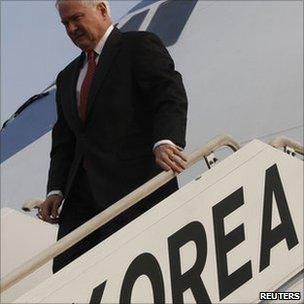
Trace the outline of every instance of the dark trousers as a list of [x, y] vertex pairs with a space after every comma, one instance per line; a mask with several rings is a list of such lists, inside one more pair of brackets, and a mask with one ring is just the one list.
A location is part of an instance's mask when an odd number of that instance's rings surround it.
[[[163, 199], [178, 189], [177, 180], [175, 178], [165, 185], [134, 206], [133, 206], [77, 243], [61, 254], [54, 258], [53, 265], [53, 272], [55, 273], [81, 255], [95, 246], [115, 232], [149, 209]], [[76, 175], [70, 192], [64, 203], [59, 219], [59, 227], [57, 239], [60, 239], [90, 219], [102, 211], [104, 210], [95, 202], [85, 170], [81, 166]]]

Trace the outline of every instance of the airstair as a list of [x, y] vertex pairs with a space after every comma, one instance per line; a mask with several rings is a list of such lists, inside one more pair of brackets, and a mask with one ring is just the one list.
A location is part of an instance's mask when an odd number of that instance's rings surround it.
[[[163, 172], [59, 241], [48, 247], [40, 243], [42, 251], [27, 261], [22, 260], [18, 267], [4, 276], [1, 281], [2, 303], [80, 303], [256, 303], [261, 302], [286, 303], [302, 303], [303, 299], [303, 157], [303, 146], [286, 138], [278, 138], [267, 144], [255, 139], [242, 147], [229, 136], [219, 136], [197, 151], [188, 156], [188, 167], [204, 158], [210, 168], [144, 214], [83, 255], [54, 275], [41, 274], [40, 267], [46, 267], [54, 257], [146, 196], [175, 176], [173, 172]], [[221, 161], [217, 161], [217, 150], [229, 146], [234, 152]], [[40, 236], [33, 234], [28, 236], [28, 241], [34, 243], [42, 242]], [[52, 236], [56, 233], [50, 224], [42, 223]], [[24, 207], [30, 209], [37, 207], [38, 202], [30, 202]], [[23, 249], [17, 246], [14, 254], [22, 256]], [[44, 233], [41, 227], [37, 233]]]

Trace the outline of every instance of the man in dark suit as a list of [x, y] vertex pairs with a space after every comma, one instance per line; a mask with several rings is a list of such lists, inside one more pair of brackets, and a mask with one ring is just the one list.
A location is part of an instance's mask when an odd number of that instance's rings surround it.
[[[179, 173], [185, 168], [186, 159], [181, 151], [185, 144], [187, 100], [181, 76], [174, 68], [174, 64], [168, 52], [156, 35], [146, 32], [133, 32], [123, 33], [113, 26], [109, 14], [108, 2], [99, 0], [83, 1], [59, 0], [57, 6], [61, 19], [70, 38], [83, 52], [62, 71], [58, 74], [56, 98], [58, 117], [52, 133], [52, 146], [48, 185], [48, 194], [38, 213], [40, 218], [51, 223], [59, 223], [58, 238], [61, 238], [144, 183], [163, 170], [173, 170]], [[178, 189], [177, 180], [174, 179], [54, 259], [53, 271], [55, 272]], [[58, 209], [64, 199], [64, 204], [59, 217]]]

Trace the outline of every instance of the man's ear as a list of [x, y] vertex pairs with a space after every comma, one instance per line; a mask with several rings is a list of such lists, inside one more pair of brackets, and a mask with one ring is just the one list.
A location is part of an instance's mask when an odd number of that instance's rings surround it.
[[106, 16], [108, 14], [107, 9], [107, 7], [105, 3], [104, 2], [100, 2], [99, 4], [98, 2], [97, 8], [102, 14], [102, 16]]

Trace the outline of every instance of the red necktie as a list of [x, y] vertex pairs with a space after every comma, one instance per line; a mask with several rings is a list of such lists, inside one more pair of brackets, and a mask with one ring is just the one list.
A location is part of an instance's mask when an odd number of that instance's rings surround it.
[[89, 51], [87, 56], [88, 58], [88, 67], [87, 72], [81, 87], [80, 96], [80, 102], [79, 109], [81, 118], [84, 123], [86, 122], [87, 115], [88, 103], [89, 92], [96, 68], [96, 64], [95, 59], [97, 54], [93, 51]]

